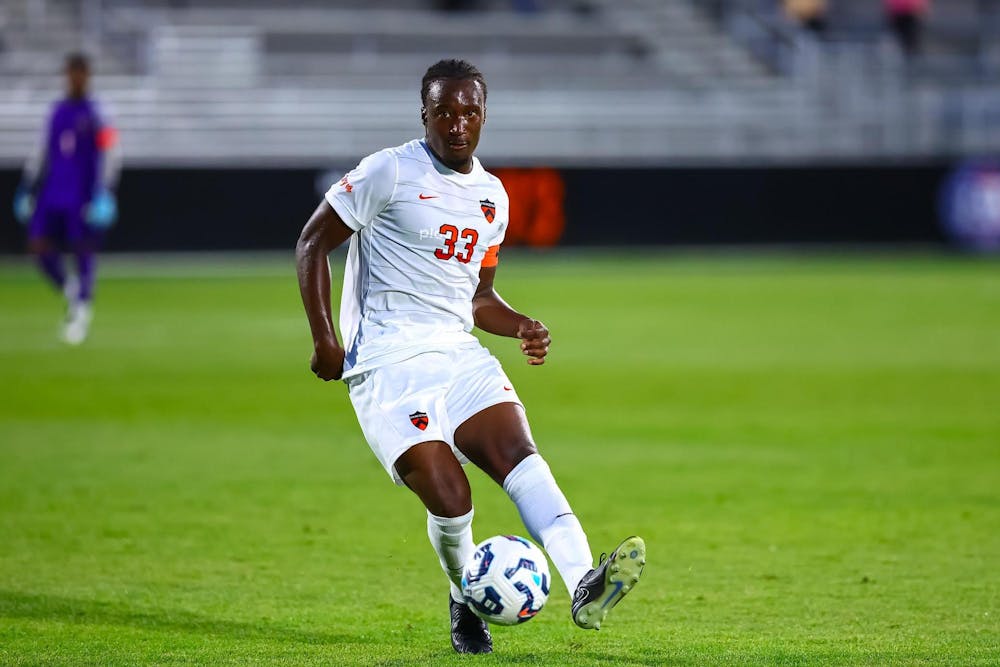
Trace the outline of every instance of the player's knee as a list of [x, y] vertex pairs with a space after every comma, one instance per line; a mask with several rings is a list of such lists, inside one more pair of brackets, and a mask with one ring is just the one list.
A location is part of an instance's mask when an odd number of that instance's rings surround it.
[[397, 462], [396, 469], [403, 481], [421, 500], [425, 506], [433, 515], [446, 517], [460, 516], [471, 510], [471, 490], [468, 479], [459, 464], [449, 452], [450, 460], [421, 461], [419, 465], [413, 465], [411, 460]]
[[466, 489], [463, 493], [460, 489], [448, 494], [441, 498], [440, 511], [437, 516], [445, 516], [450, 517], [461, 516], [468, 513], [472, 508], [471, 493]]
[[510, 467], [505, 471], [504, 476], [507, 474], [522, 461], [529, 456], [538, 453], [537, 446], [529, 439], [525, 439], [514, 444], [510, 449], [505, 461], [505, 465]]
[[530, 455], [537, 453], [537, 448], [530, 438], [517, 438], [504, 440], [499, 439], [489, 444], [486, 450], [489, 454], [486, 458], [484, 470], [493, 480], [502, 485], [503, 481], [518, 464]]
[[470, 484], [462, 471], [459, 475], [440, 475], [421, 497], [422, 500], [429, 511], [437, 516], [448, 517], [460, 516], [467, 513], [472, 507]]
[[46, 239], [39, 237], [35, 237], [28, 240], [28, 249], [30, 253], [36, 256], [46, 253], [49, 249], [49, 245]]
[[94, 252], [96, 248], [93, 242], [88, 239], [83, 238], [71, 239], [69, 246], [71, 251], [78, 256], [90, 254]]

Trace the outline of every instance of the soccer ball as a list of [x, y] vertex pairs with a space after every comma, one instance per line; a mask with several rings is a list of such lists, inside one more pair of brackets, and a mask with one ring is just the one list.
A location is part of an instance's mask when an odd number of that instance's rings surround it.
[[513, 625], [530, 620], [541, 610], [547, 600], [550, 588], [550, 576], [546, 558], [539, 548], [526, 539], [515, 536], [494, 536], [478, 544], [465, 566], [462, 577], [462, 591], [467, 604], [479, 617], [492, 624]]

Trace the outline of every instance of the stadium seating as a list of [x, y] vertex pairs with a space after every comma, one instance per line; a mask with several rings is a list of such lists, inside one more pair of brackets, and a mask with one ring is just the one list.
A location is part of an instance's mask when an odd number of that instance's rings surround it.
[[[153, 164], [326, 164], [349, 161], [380, 146], [418, 135], [418, 80], [424, 68], [438, 57], [456, 55], [477, 62], [490, 82], [490, 127], [480, 152], [502, 163], [656, 163], [745, 158], [785, 160], [880, 153], [888, 156], [932, 154], [948, 140], [1000, 147], [1000, 124], [994, 116], [1000, 89], [977, 80], [966, 90], [935, 77], [914, 84], [878, 40], [877, 17], [858, 0], [846, 3], [835, 19], [837, 42], [824, 48], [736, 2], [724, 16], [705, 11], [706, 4], [682, 0], [557, 0], [535, 13], [516, 12], [506, 1], [481, 2], [478, 11], [447, 13], [401, 0], [355, 3], [308, 0], [289, 10], [267, 1], [102, 0], [99, 4], [66, 0], [9, 0], [0, 11], [0, 163], [18, 163], [33, 144], [44, 108], [58, 91], [61, 53], [80, 45], [96, 55], [97, 88], [119, 121], [129, 162]], [[780, 63], [755, 49], [741, 28], [768, 25], [767, 38], [787, 47]], [[970, 72], [942, 38], [940, 62]], [[948, 21], [968, 26], [970, 17], [957, 10]]]

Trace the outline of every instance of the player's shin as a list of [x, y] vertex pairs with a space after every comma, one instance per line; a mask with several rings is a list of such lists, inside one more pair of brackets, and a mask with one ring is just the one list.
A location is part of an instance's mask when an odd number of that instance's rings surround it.
[[81, 249], [76, 252], [76, 261], [79, 279], [79, 291], [77, 299], [83, 302], [89, 302], [92, 297], [96, 273], [96, 253], [89, 249]]
[[558, 570], [572, 598], [579, 581], [593, 566], [589, 543], [580, 523], [556, 482], [547, 464], [539, 454], [532, 454], [520, 462], [508, 475], [503, 484], [504, 489], [514, 502], [528, 531], [535, 540], [541, 543]]
[[427, 526], [429, 539], [439, 558], [442, 567], [449, 579], [452, 598], [459, 603], [464, 601], [461, 589], [462, 572], [466, 561], [474, 551], [475, 545], [473, 541], [471, 526], [475, 510], [470, 510], [467, 514], [457, 517], [439, 517], [428, 512]]
[[66, 276], [61, 255], [59, 252], [52, 250], [45, 250], [37, 255], [38, 265], [42, 272], [57, 289], [62, 290], [66, 280]]

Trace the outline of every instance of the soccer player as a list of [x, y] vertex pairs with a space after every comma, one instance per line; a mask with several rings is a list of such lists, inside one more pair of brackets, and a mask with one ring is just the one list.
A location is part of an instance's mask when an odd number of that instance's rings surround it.
[[[462, 464], [472, 461], [500, 485], [516, 505], [530, 535], [545, 548], [572, 595], [572, 618], [581, 628], [598, 628], [609, 610], [637, 583], [646, 559], [642, 538], [629, 537], [595, 567], [586, 535], [533, 441], [521, 402], [498, 361], [470, 334], [473, 326], [494, 334], [518, 339], [529, 365], [543, 365], [551, 341], [546, 325], [511, 308], [494, 288], [500, 246], [508, 223], [508, 197], [500, 181], [484, 170], [474, 153], [486, 118], [487, 85], [479, 70], [463, 60], [443, 60], [428, 68], [420, 88], [425, 138], [371, 154], [332, 187], [304, 227], [297, 246], [297, 266], [300, 288], [314, 343], [311, 370], [323, 380], [343, 379], [367, 442], [393, 480], [415, 492], [427, 509], [427, 533], [450, 583], [451, 639], [458, 653], [491, 653], [493, 643], [487, 627], [464, 603], [460, 583], [464, 563], [474, 550], [472, 492]], [[340, 309], [341, 345], [332, 324], [328, 253], [350, 239]]]
[[[28, 244], [45, 277], [64, 294], [67, 301], [67, 315], [62, 334], [65, 342], [76, 345], [85, 341], [92, 316], [92, 300], [96, 268], [95, 256], [105, 229], [115, 222], [117, 211], [114, 189], [117, 183], [121, 162], [116, 131], [88, 93], [90, 65], [83, 54], [71, 54], [65, 60], [67, 97], [53, 105], [46, 130], [35, 154], [29, 157], [14, 202], [15, 215], [22, 224], [28, 224]], [[76, 276], [67, 273], [63, 264], [62, 252], [65, 248], [76, 256]]]

